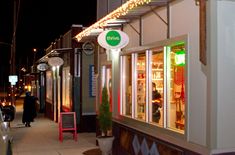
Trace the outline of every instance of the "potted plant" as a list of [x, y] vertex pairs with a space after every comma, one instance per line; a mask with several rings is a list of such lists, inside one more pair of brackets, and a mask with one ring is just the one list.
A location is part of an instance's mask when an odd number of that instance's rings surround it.
[[107, 89], [106, 87], [103, 87], [102, 92], [102, 101], [99, 107], [98, 119], [99, 125], [101, 132], [101, 136], [98, 136], [97, 138], [99, 146], [102, 152], [102, 155], [106, 155], [110, 154], [112, 149], [112, 145], [114, 138], [113, 136], [108, 135], [108, 133], [112, 128], [112, 113], [110, 110], [110, 106]]

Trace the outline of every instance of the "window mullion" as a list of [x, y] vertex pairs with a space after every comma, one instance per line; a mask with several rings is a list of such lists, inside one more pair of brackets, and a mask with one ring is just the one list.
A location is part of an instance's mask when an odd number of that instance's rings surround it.
[[152, 103], [149, 102], [152, 101], [152, 91], [149, 91], [153, 89], [149, 89], [152, 87], [152, 64], [151, 66], [152, 58], [152, 52], [151, 50], [147, 50], [146, 53], [146, 121], [149, 122], [152, 120]]
[[137, 95], [136, 97], [137, 91], [137, 87], [136, 83], [137, 79], [137, 54], [135, 53], [133, 53], [131, 58], [133, 63], [132, 64], [132, 78], [133, 76], [132, 85], [132, 95], [133, 93], [132, 98], [132, 118], [137, 118]]

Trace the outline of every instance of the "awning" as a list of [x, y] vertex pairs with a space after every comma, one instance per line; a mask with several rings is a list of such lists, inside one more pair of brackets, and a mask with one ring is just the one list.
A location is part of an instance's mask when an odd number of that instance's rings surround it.
[[130, 0], [125, 3], [95, 23], [89, 27], [85, 29], [76, 35], [75, 38], [78, 42], [84, 37], [97, 35], [101, 32], [102, 32], [105, 27], [114, 26], [130, 22], [131, 20], [138, 19], [142, 16], [155, 9], [159, 7], [167, 6], [170, 2], [175, 1], [173, 0]]
[[167, 6], [170, 2], [174, 1], [175, 0], [151, 0], [149, 3], [138, 6], [128, 11], [129, 12], [125, 15], [118, 18], [120, 19], [137, 19], [146, 14], [159, 7]]

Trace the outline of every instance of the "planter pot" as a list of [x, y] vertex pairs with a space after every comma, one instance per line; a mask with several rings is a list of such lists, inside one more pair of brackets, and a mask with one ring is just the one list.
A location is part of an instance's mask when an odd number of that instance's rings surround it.
[[112, 154], [112, 146], [114, 138], [113, 136], [108, 136], [110, 137], [97, 137], [98, 142], [101, 152], [102, 150], [102, 155], [108, 155]]

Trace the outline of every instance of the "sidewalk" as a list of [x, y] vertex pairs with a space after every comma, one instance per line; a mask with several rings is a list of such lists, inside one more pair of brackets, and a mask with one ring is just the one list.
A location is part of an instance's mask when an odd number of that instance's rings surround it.
[[13, 148], [13, 155], [83, 155], [84, 151], [94, 148], [98, 148], [95, 144], [95, 133], [78, 133], [78, 142], [74, 141], [73, 137], [71, 133], [64, 133], [63, 135], [64, 139], [63, 142], [60, 142], [58, 136], [58, 123], [57, 123], [44, 117], [43, 114], [38, 114], [38, 115], [34, 122], [31, 123], [31, 127], [25, 127], [21, 120], [22, 116], [22, 104], [23, 100], [18, 98], [16, 105], [16, 116], [13, 122], [11, 122], [11, 130], [13, 137], [12, 150]]

